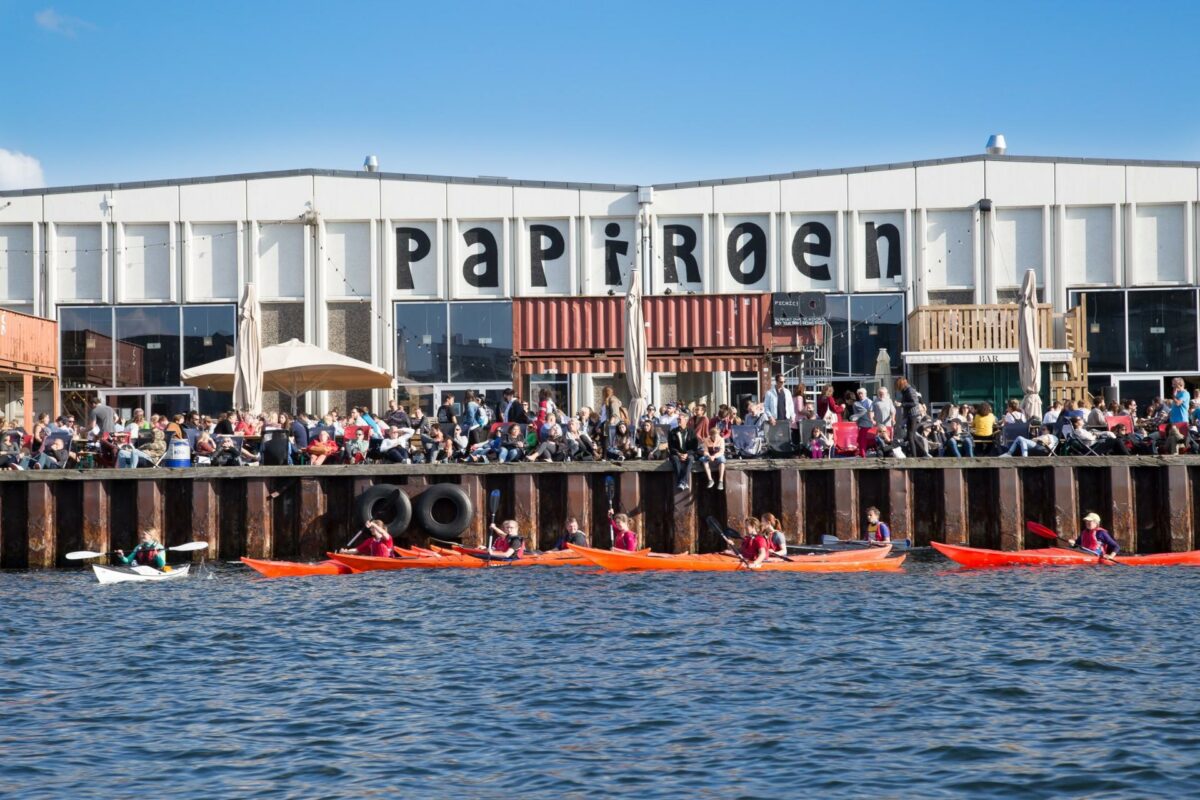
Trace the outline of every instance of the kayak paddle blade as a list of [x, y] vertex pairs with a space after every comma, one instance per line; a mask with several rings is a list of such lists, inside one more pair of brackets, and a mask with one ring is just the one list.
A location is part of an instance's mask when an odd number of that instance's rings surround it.
[[64, 554], [65, 559], [70, 560], [78, 560], [96, 558], [106, 555], [105, 553], [89, 551], [75, 551]]
[[610, 475], [605, 477], [604, 484], [605, 482], [605, 490], [608, 502], [611, 508], [615, 494], [615, 481], [614, 477]]
[[1026, 529], [1031, 533], [1042, 538], [1053, 540], [1060, 538], [1053, 530], [1036, 522], [1031, 521], [1027, 521], [1026, 525]]
[[489, 511], [492, 515], [496, 515], [500, 502], [501, 495], [500, 490], [492, 490], [489, 495], [488, 505]]
[[187, 552], [207, 549], [209, 546], [207, 542], [201, 541], [195, 541], [167, 548], [169, 550], [179, 552]]

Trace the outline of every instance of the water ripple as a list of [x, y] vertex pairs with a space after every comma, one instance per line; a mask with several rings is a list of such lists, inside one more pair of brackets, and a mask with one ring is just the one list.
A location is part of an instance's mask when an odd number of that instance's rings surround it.
[[968, 572], [913, 560], [904, 575], [599, 574], [576, 568], [378, 573], [347, 577], [266, 581], [222, 565], [211, 581], [101, 587], [75, 572], [0, 573], [0, 794], [27, 797], [453, 797], [640, 798], [1189, 796], [1200, 781], [1200, 665], [1191, 630], [1174, 609], [1189, 608], [1200, 586], [1200, 572], [1177, 570], [1021, 570]]

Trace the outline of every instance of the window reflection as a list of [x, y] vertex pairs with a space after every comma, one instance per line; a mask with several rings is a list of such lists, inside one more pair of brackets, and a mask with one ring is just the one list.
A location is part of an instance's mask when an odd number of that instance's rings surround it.
[[1197, 352], [1196, 345], [1197, 327], [1195, 294], [1193, 290], [1157, 290], [1153, 291], [1132, 291], [1128, 293], [1129, 371], [1195, 371], [1197, 367]]
[[114, 314], [117, 343], [116, 386], [159, 386], [178, 385], [180, 381], [180, 312], [177, 306], [165, 307], [116, 308]]
[[1086, 298], [1086, 311], [1087, 347], [1089, 354], [1088, 366], [1089, 372], [1126, 372], [1125, 296], [1123, 291], [1110, 292], [1086, 292], [1072, 293], [1073, 305], [1078, 305], [1080, 297]]
[[452, 382], [503, 382], [511, 380], [513, 339], [512, 334], [512, 302], [451, 303], [451, 327], [452, 333], [450, 359]]
[[61, 368], [60, 373], [63, 388], [90, 386], [110, 386], [113, 378], [112, 308], [76, 307], [61, 307], [59, 311], [59, 319]]
[[448, 381], [447, 326], [447, 308], [445, 303], [401, 303], [396, 305], [396, 321], [397, 351], [395, 373], [400, 381], [408, 383], [442, 383]]
[[826, 318], [830, 328], [832, 359], [831, 368], [834, 376], [846, 376], [850, 374], [850, 352], [848, 300], [846, 296], [826, 296]]
[[890, 369], [892, 374], [900, 374], [902, 370], [901, 356], [904, 313], [904, 296], [900, 294], [852, 297], [850, 303], [852, 327], [850, 336], [851, 348], [851, 366], [855, 373], [861, 375], [874, 375], [880, 349], [886, 349], [890, 358]]
[[198, 366], [233, 356], [237, 321], [234, 306], [192, 306], [183, 308], [183, 365], [185, 369]]

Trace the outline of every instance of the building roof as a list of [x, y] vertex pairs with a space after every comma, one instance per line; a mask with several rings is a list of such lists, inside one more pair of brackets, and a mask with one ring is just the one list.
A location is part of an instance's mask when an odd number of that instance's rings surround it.
[[[0, 197], [31, 196], [96, 191], [109, 191], [301, 176], [316, 176], [497, 186], [627, 192], [637, 191], [638, 185], [524, 180], [488, 176], [464, 177], [382, 172], [372, 173], [362, 171], [304, 168], [289, 170], [267, 171], [212, 176], [144, 181], [65, 186], [0, 191]], [[1078, 164], [1090, 165], [1200, 168], [1200, 161], [1124, 159], [975, 154], [966, 156], [828, 169], [817, 169], [753, 176], [656, 184], [653, 188], [662, 190], [739, 184], [966, 163], [983, 161]]]

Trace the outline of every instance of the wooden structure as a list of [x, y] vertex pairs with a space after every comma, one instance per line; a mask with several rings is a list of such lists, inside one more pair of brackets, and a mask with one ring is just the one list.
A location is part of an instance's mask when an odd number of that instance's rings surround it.
[[[730, 463], [724, 492], [705, 489], [699, 476], [693, 476], [693, 491], [675, 492], [669, 467], [661, 462], [483, 465], [282, 467], [10, 472], [0, 473], [0, 568], [68, 566], [63, 554], [78, 549], [101, 551], [134, 546], [139, 528], [158, 526], [170, 546], [199, 538], [211, 542], [209, 557], [227, 560], [243, 556], [311, 560], [345, 543], [354, 534], [354, 499], [373, 484], [394, 484], [413, 498], [434, 483], [457, 483], [472, 500], [477, 513], [462, 537], [467, 544], [481, 543], [486, 529], [485, 498], [494, 489], [501, 491], [500, 519], [513, 518], [534, 546], [553, 547], [567, 515], [577, 516], [599, 546], [609, 545], [604, 477], [616, 478], [615, 509], [629, 513], [642, 545], [664, 552], [713, 551], [725, 546], [704, 524], [709, 516], [732, 526], [750, 514], [775, 513], [792, 541], [819, 542], [825, 533], [848, 539], [862, 536], [867, 506], [880, 507], [896, 538], [912, 538], [917, 545], [939, 541], [1010, 550], [1044, 545], [1044, 541], [1025, 534], [1024, 523], [1031, 519], [1073, 536], [1084, 513], [1095, 511], [1125, 549], [1141, 553], [1196, 549], [1200, 456], [985, 459], [830, 460], [743, 461]], [[426, 542], [426, 533], [414, 524], [403, 537], [410, 542]]]
[[34, 379], [46, 379], [52, 382], [52, 410], [55, 417], [58, 412], [58, 326], [54, 321], [9, 310], [0, 310], [0, 381], [18, 377], [22, 380], [23, 424], [25, 431], [32, 431], [34, 416]]

